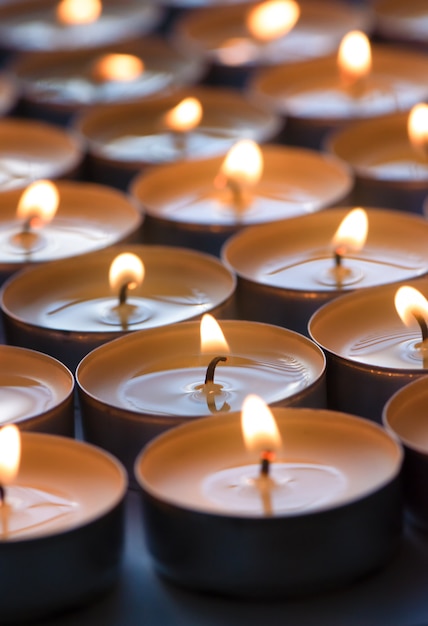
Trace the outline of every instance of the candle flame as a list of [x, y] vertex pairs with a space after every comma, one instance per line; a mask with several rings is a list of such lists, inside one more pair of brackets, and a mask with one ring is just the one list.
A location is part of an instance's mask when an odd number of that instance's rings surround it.
[[142, 60], [135, 56], [130, 54], [112, 54], [102, 55], [95, 63], [93, 69], [93, 74], [98, 80], [105, 81], [129, 82], [138, 78], [144, 71], [144, 64]]
[[224, 354], [230, 352], [229, 346], [218, 323], [212, 315], [208, 314], [204, 314], [201, 320], [200, 327], [201, 352], [207, 354], [207, 353]]
[[263, 157], [260, 147], [253, 140], [241, 140], [232, 147], [227, 154], [221, 166], [221, 174], [227, 179], [232, 180], [239, 184], [248, 184], [253, 185], [257, 183], [262, 175], [263, 167]]
[[421, 103], [414, 106], [411, 110], [408, 117], [407, 128], [409, 138], [411, 143], [415, 150], [421, 153], [424, 157], [426, 154], [428, 143], [428, 104]]
[[31, 184], [25, 189], [20, 198], [17, 209], [17, 218], [27, 221], [34, 228], [40, 227], [52, 220], [57, 210], [59, 203], [59, 195], [56, 186], [51, 182], [47, 180], [39, 180]]
[[57, 5], [56, 14], [58, 21], [66, 25], [71, 25], [86, 24], [94, 22], [100, 17], [102, 10], [102, 4], [101, 0], [61, 0], [61, 2]]
[[354, 83], [368, 75], [371, 71], [372, 61], [371, 48], [369, 40], [365, 34], [359, 31], [351, 31], [343, 38], [339, 47], [337, 59], [338, 66], [344, 82], [350, 84]]
[[360, 250], [364, 245], [366, 241], [368, 230], [368, 219], [366, 211], [361, 208], [355, 208], [347, 214], [340, 224], [333, 237], [332, 242], [334, 250], [342, 255], [342, 256], [351, 250], [354, 251]]
[[176, 106], [165, 114], [164, 122], [167, 127], [173, 131], [180, 132], [188, 132], [198, 126], [202, 118], [203, 112], [202, 106], [198, 99], [191, 97], [189, 97], [184, 99]]
[[421, 292], [410, 286], [402, 286], [397, 291], [395, 295], [395, 308], [400, 318], [406, 326], [412, 326], [417, 318], [418, 316], [428, 322], [428, 302]]
[[246, 21], [247, 29], [254, 38], [265, 42], [273, 40], [285, 35], [294, 27], [300, 15], [300, 6], [293, 0], [268, 0], [256, 6], [249, 12]]
[[143, 283], [145, 272], [144, 266], [140, 258], [134, 254], [130, 253], [122, 253], [117, 256], [111, 264], [109, 272], [109, 279], [110, 287], [115, 294], [125, 286], [127, 286], [128, 290], [133, 290]]
[[9, 424], [0, 429], [0, 485], [3, 486], [10, 484], [15, 478], [18, 472], [19, 468], [21, 453], [21, 441], [19, 429], [14, 424]]
[[281, 437], [275, 420], [269, 408], [261, 398], [253, 394], [249, 394], [245, 399], [243, 403], [241, 415], [241, 424], [244, 442], [248, 450], [260, 453], [267, 450], [272, 451], [276, 450], [282, 445]]

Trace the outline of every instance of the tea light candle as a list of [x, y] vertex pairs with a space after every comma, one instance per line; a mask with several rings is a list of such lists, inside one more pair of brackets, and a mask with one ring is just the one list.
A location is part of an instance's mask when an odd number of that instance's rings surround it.
[[324, 355], [314, 343], [299, 334], [274, 326], [242, 321], [222, 320], [219, 329], [205, 326], [213, 317], [204, 315], [201, 322], [187, 322], [156, 329], [146, 330], [104, 345], [88, 354], [80, 363], [76, 371], [85, 439], [108, 450], [120, 458], [131, 474], [135, 458], [145, 443], [165, 430], [196, 418], [212, 414], [228, 413], [239, 409], [245, 396], [252, 391], [259, 394], [267, 402], [278, 406], [301, 405], [319, 407], [325, 406]]
[[[183, 245], [219, 254], [221, 246], [229, 236], [250, 225], [273, 222], [313, 212], [342, 201], [351, 192], [353, 180], [347, 169], [342, 167], [341, 163], [315, 151], [287, 147], [270, 144], [259, 148], [251, 142], [243, 142], [235, 145], [225, 159], [218, 157], [201, 160], [195, 163], [187, 162], [161, 166], [136, 177], [130, 188], [131, 194], [137, 201], [145, 216], [144, 231], [148, 241], [173, 245]], [[160, 184], [162, 180], [170, 180], [169, 186]]]
[[71, 177], [77, 174], [83, 158], [83, 143], [73, 132], [61, 129], [49, 124], [21, 119], [0, 119], [0, 184], [1, 192], [11, 189], [21, 189], [25, 187], [36, 179]]
[[[4, 284], [1, 305], [4, 316], [5, 335], [8, 343], [28, 347], [45, 352], [61, 360], [72, 369], [92, 349], [127, 332], [161, 326], [197, 317], [209, 311], [221, 316], [226, 316], [233, 311], [233, 298], [236, 278], [214, 257], [183, 249], [136, 245], [124, 247], [114, 247], [82, 256], [62, 260], [25, 270], [12, 277]], [[109, 283], [109, 273], [116, 258], [125, 253], [132, 253], [132, 258], [139, 263], [137, 270], [141, 272], [139, 278], [131, 265], [123, 265]], [[127, 294], [127, 287], [132, 288], [131, 282], [136, 289]]]
[[[415, 278], [428, 273], [428, 256], [426, 246], [428, 235], [428, 222], [421, 217], [400, 212], [368, 208], [364, 210], [367, 221], [367, 239], [365, 239], [365, 223], [360, 224], [351, 217], [358, 211], [347, 208], [335, 208], [273, 224], [251, 227], [232, 237], [222, 248], [222, 259], [236, 274], [238, 279], [236, 296], [238, 313], [240, 317], [281, 325], [307, 334], [307, 324], [311, 316], [320, 306], [349, 291]], [[342, 248], [342, 258], [339, 269], [335, 257], [338, 248]], [[337, 233], [344, 226], [348, 232]]]
[[39, 431], [67, 436], [74, 436], [74, 404], [73, 399], [74, 379], [71, 373], [62, 363], [44, 354], [23, 348], [11, 346], [0, 346], [0, 395], [1, 409], [0, 424], [13, 423], [18, 425], [21, 430]]
[[98, 49], [88, 49], [59, 52], [33, 53], [22, 54], [11, 66], [11, 70], [19, 82], [22, 92], [22, 105], [28, 115], [63, 121], [69, 121], [71, 116], [89, 106], [142, 99], [170, 93], [198, 81], [206, 69], [202, 62], [178, 51], [159, 38], [151, 37], [140, 41]]
[[[371, 45], [359, 32], [350, 51], [346, 45], [345, 61], [339, 63], [338, 54], [331, 55], [298, 63], [284, 64], [260, 72], [249, 85], [248, 92], [255, 100], [286, 119], [285, 138], [287, 142], [319, 148], [329, 132], [362, 118], [374, 118], [407, 110], [428, 95], [428, 84], [425, 78], [428, 68], [428, 60], [426, 55], [396, 47], [383, 45]], [[354, 69], [354, 63], [368, 52], [367, 65]]]
[[325, 55], [335, 51], [343, 36], [351, 29], [371, 30], [373, 25], [372, 13], [367, 9], [330, 0], [326, 2], [312, 1], [299, 3], [292, 0], [268, 1], [235, 4], [230, 6], [210, 7], [187, 13], [176, 24], [172, 32], [175, 41], [181, 46], [209, 62], [212, 67], [207, 79], [212, 82], [233, 85], [245, 83], [255, 70]]
[[[126, 188], [133, 176], [149, 165], [157, 165], [182, 160], [196, 161], [201, 159], [225, 154], [237, 140], [245, 138], [260, 142], [274, 138], [283, 126], [279, 118], [249, 101], [236, 91], [200, 87], [177, 92], [173, 95], [148, 101], [100, 108], [96, 107], [76, 120], [75, 127], [88, 146], [91, 172], [94, 179]], [[191, 109], [196, 118], [190, 120], [187, 105], [183, 112], [182, 105], [188, 102], [188, 98], [192, 98]], [[178, 107], [182, 115], [176, 115]]]
[[127, 196], [116, 190], [91, 183], [64, 181], [53, 183], [49, 181], [37, 181], [22, 191], [12, 190], [2, 194], [2, 211], [0, 217], [0, 281], [27, 265], [69, 257], [108, 247], [116, 243], [136, 238], [142, 223], [142, 216]]
[[[271, 511], [266, 512], [260, 479], [260, 451], [250, 453], [245, 447], [238, 413], [195, 421], [164, 433], [146, 446], [136, 461], [135, 472], [142, 493], [144, 532], [156, 571], [172, 581], [193, 589], [238, 596], [293, 596], [343, 585], [384, 564], [396, 547], [400, 532], [401, 514], [399, 476], [402, 458], [401, 449], [395, 440], [377, 425], [349, 415], [322, 410], [295, 408], [276, 408], [272, 411], [282, 442], [270, 467], [270, 478], [274, 484], [268, 494], [271, 498]], [[179, 557], [183, 544], [186, 548], [185, 558]]]
[[[371, 288], [342, 296], [320, 308], [309, 321], [309, 336], [323, 348], [327, 358], [327, 400], [329, 408], [346, 411], [352, 409], [355, 414], [380, 421], [383, 408], [389, 398], [403, 386], [427, 373], [426, 360], [422, 334], [415, 317], [411, 314], [409, 329], [401, 320], [395, 304], [395, 297], [400, 284]], [[408, 283], [423, 293], [427, 291], [427, 278], [419, 278]], [[406, 304], [412, 314], [412, 301]], [[421, 318], [427, 320], [427, 316], [422, 310]]]
[[428, 386], [428, 376], [424, 376], [405, 386], [394, 394], [385, 405], [382, 415], [384, 424], [399, 440], [403, 446], [405, 454], [403, 469], [404, 493], [407, 517], [413, 524], [426, 531], [428, 527], [428, 501], [426, 489], [428, 466], [428, 424], [426, 411]]
[[410, 0], [404, 5], [397, 0], [379, 0], [376, 4], [374, 8], [376, 19], [376, 34], [384, 40], [388, 40], [398, 42], [419, 46], [426, 49], [427, 38], [428, 34], [428, 12], [426, 4], [423, 0]]
[[355, 175], [355, 197], [358, 202], [375, 204], [405, 211], [423, 213], [423, 203], [428, 193], [428, 160], [425, 149], [427, 139], [428, 109], [426, 105], [417, 104], [408, 112], [383, 117], [377, 120], [367, 120], [353, 123], [330, 137], [326, 146], [329, 152], [340, 158], [350, 166]]
[[88, 0], [84, 2], [77, 0], [29, 0], [0, 7], [0, 28], [1, 48], [14, 52], [47, 50], [56, 51], [98, 47], [140, 37], [152, 31], [162, 19], [162, 10], [146, 0]]
[[[4, 595], [2, 603], [2, 620], [28, 622], [44, 618], [89, 601], [110, 587], [117, 579], [123, 540], [123, 504], [127, 483], [123, 468], [117, 460], [93, 446], [64, 437], [26, 432], [22, 434], [21, 461], [17, 477], [2, 483], [4, 496], [0, 512], [0, 557], [4, 565], [0, 579]], [[16, 443], [14, 436], [6, 440], [8, 457], [14, 456], [11, 443]], [[5, 478], [5, 459], [3, 446], [1, 477]], [[39, 573], [43, 562], [43, 576]]]

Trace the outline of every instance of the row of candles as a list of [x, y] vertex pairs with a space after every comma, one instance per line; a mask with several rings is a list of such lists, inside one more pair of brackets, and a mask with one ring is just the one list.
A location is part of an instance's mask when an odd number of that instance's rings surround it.
[[[17, 619], [58, 610], [92, 596], [115, 578], [120, 551], [126, 473], [142, 490], [146, 537], [156, 570], [189, 587], [236, 595], [286, 595], [323, 589], [347, 582], [384, 564], [398, 546], [402, 516], [400, 480], [403, 451], [396, 437], [418, 450], [423, 434], [428, 306], [426, 299], [426, 222], [422, 214], [423, 185], [413, 203], [411, 183], [403, 186], [410, 199], [407, 212], [370, 208], [329, 208], [351, 197], [357, 169], [334, 156], [305, 148], [235, 141], [250, 132], [228, 128], [208, 159], [199, 157], [193, 146], [205, 146], [205, 103], [192, 96], [172, 106], [168, 95], [147, 136], [150, 156], [166, 132], [174, 162], [140, 172], [126, 194], [94, 183], [28, 180], [53, 175], [11, 175], [6, 165], [1, 267], [5, 281], [0, 298], [7, 345], [2, 350], [8, 365], [3, 388], [7, 421], [16, 421], [22, 430], [43, 430], [50, 435], [22, 432], [22, 464], [18, 474], [20, 438], [6, 426], [0, 433], [0, 488], [3, 539], [0, 548], [10, 562], [58, 561], [58, 549], [65, 563], [80, 545], [94, 544], [94, 553], [110, 552], [102, 563], [91, 554], [82, 554], [66, 572], [79, 582], [72, 590], [53, 564], [43, 586], [34, 578], [26, 607], [21, 606], [14, 577], [4, 580], [6, 618]], [[52, 146], [68, 158], [58, 176], [69, 175], [79, 165], [81, 141], [67, 131], [37, 122], [5, 119], [0, 125], [17, 135], [18, 154], [29, 130], [44, 133], [43, 152], [53, 132]], [[417, 103], [426, 91], [419, 84], [411, 112], [407, 113], [406, 162], [399, 171], [424, 168], [427, 110]], [[233, 93], [227, 101], [256, 117], [256, 139], [263, 141], [282, 126], [277, 117]], [[99, 171], [127, 171], [127, 179], [144, 165], [135, 156], [110, 159], [93, 138], [88, 145]], [[84, 136], [89, 124], [101, 137], [119, 116], [120, 107], [88, 112], [75, 126]], [[345, 96], [360, 103], [372, 86], [366, 68], [345, 70]], [[408, 472], [409, 507], [418, 525], [427, 526], [426, 501], [420, 479]], [[73, 380], [77, 381], [85, 438], [100, 448], [73, 440]], [[158, 105], [155, 101], [123, 106], [124, 115]], [[210, 93], [215, 109], [221, 105], [221, 90]], [[283, 573], [285, 560], [300, 567]], [[221, 138], [222, 123], [210, 131]], [[346, 145], [340, 132], [332, 140]], [[175, 558], [187, 546], [185, 559]], [[222, 547], [211, 538], [223, 536]]]

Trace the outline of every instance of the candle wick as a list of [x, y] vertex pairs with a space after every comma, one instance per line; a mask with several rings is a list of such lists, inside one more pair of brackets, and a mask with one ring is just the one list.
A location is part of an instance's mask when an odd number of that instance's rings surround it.
[[226, 185], [232, 194], [232, 203], [235, 207], [239, 209], [243, 207], [245, 203], [244, 202], [241, 185], [234, 179], [230, 177], [226, 177]]
[[127, 296], [128, 292], [128, 288], [130, 284], [129, 281], [121, 286], [119, 293], [119, 306], [126, 304]]
[[270, 472], [270, 466], [275, 457], [274, 452], [270, 450], [266, 450], [262, 452], [260, 460], [260, 477], [268, 477]]
[[217, 365], [220, 361], [225, 362], [227, 361], [227, 357], [223, 356], [217, 356], [212, 359], [209, 364], [206, 371], [205, 381], [205, 385], [214, 383], [214, 378], [215, 370]]
[[33, 220], [38, 217], [37, 214], [33, 213], [35, 214], [31, 214], [23, 221], [22, 228], [22, 234], [28, 234], [31, 232], [32, 228], [31, 228]]
[[419, 313], [417, 312], [413, 312], [413, 314], [420, 328], [422, 337], [422, 342], [424, 343], [428, 338], [428, 326], [426, 321], [423, 316]]
[[344, 253], [342, 248], [339, 247], [334, 250], [334, 258], [335, 266], [336, 268], [340, 268], [342, 266], [342, 262], [343, 256]]

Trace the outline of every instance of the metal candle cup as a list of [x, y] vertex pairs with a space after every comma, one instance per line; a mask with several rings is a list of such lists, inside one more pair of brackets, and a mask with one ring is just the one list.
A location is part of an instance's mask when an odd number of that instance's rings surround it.
[[[20, 83], [22, 91], [21, 104], [29, 116], [50, 119], [64, 123], [70, 121], [73, 115], [95, 105], [104, 105], [151, 98], [172, 93], [179, 89], [197, 82], [205, 71], [203, 62], [185, 55], [172, 48], [159, 38], [151, 37], [140, 41], [98, 49], [90, 49], [56, 52], [35, 53], [31, 52], [23, 54], [13, 62], [12, 70]], [[97, 63], [114, 55], [130, 55], [142, 64], [142, 69], [138, 76], [125, 80], [123, 70], [119, 79], [100, 78], [96, 73]]]
[[[370, 288], [342, 296], [320, 308], [310, 319], [308, 328], [310, 337], [323, 348], [327, 358], [327, 395], [328, 407], [335, 410], [352, 411], [357, 414], [380, 422], [383, 408], [390, 397], [402, 387], [428, 373], [424, 363], [423, 351], [418, 348], [421, 338], [419, 329], [406, 327], [400, 319], [394, 305], [394, 300], [399, 284]], [[409, 282], [414, 288], [427, 293], [427, 278], [421, 278]]]
[[367, 120], [354, 123], [330, 136], [326, 145], [328, 151], [350, 166], [355, 175], [355, 200], [360, 203], [364, 203], [418, 213], [423, 213], [423, 204], [428, 194], [428, 160], [417, 153], [411, 144], [407, 130], [408, 112], [383, 117], [377, 120]]
[[213, 83], [233, 86], [245, 84], [257, 71], [283, 63], [297, 62], [309, 58], [323, 56], [336, 50], [342, 37], [349, 31], [354, 29], [371, 30], [373, 19], [371, 12], [357, 6], [344, 6], [339, 2], [329, 0], [321, 2], [317, 1], [299, 3], [300, 15], [294, 26], [284, 34], [267, 41], [252, 34], [246, 26], [247, 15], [261, 2], [235, 3], [231, 6], [211, 6], [199, 11], [190, 12], [177, 22], [172, 32], [173, 40], [182, 47], [208, 62], [211, 67], [207, 80]]
[[74, 378], [70, 371], [60, 362], [44, 354], [23, 348], [11, 346], [0, 346], [0, 395], [1, 407], [0, 424], [14, 423], [22, 430], [28, 430], [68, 436], [74, 436]]
[[335, 266], [332, 241], [334, 233], [351, 209], [336, 208], [284, 221], [278, 224], [270, 224], [249, 228], [231, 238], [222, 249], [222, 259], [238, 276], [236, 296], [238, 312], [240, 317], [281, 325], [306, 334], [308, 321], [313, 313], [324, 304], [347, 292], [381, 284], [414, 278], [428, 272], [428, 254], [426, 248], [428, 233], [428, 224], [422, 217], [393, 211], [366, 209], [368, 220], [368, 234], [366, 243], [359, 252], [351, 250], [342, 258], [342, 268], [349, 273], [340, 284], [334, 280]]
[[26, 245], [25, 238], [20, 242], [23, 224], [16, 216], [17, 207], [23, 190], [12, 190], [1, 195], [2, 207], [0, 218], [0, 282], [25, 266], [75, 256], [111, 246], [118, 243], [135, 239], [143, 221], [143, 217], [128, 197], [116, 190], [91, 183], [59, 181], [54, 183], [59, 195], [59, 205], [55, 217], [41, 228], [34, 231], [34, 245]]
[[391, 431], [400, 441], [404, 448], [405, 454], [403, 468], [404, 492], [405, 504], [410, 521], [424, 531], [428, 531], [428, 497], [427, 493], [428, 469], [428, 451], [427, 438], [428, 428], [427, 411], [428, 389], [428, 376], [424, 376], [410, 383], [395, 393], [387, 402], [383, 411], [383, 420], [385, 427]]
[[410, 0], [404, 5], [396, 0], [379, 0], [374, 8], [376, 19], [376, 35], [383, 40], [394, 42], [399, 42], [426, 50], [428, 30], [427, 23], [427, 6], [424, 0]]
[[[95, 347], [129, 332], [199, 317], [209, 311], [219, 316], [231, 316], [234, 305], [235, 278], [218, 260], [211, 256], [183, 249], [158, 246], [136, 246], [115, 247], [25, 270], [10, 278], [4, 285], [1, 302], [7, 343], [29, 347], [48, 353], [62, 361], [73, 370], [81, 359]], [[135, 253], [143, 262], [146, 273], [143, 284], [132, 292], [124, 306], [120, 309], [118, 293], [113, 295], [108, 282], [109, 268], [116, 255], [125, 252]]]
[[[362, 85], [363, 95], [358, 96], [342, 82], [338, 68], [336, 55], [280, 66], [260, 72], [248, 87], [249, 93], [255, 100], [286, 119], [285, 136], [286, 142], [320, 148], [330, 132], [363, 118], [375, 118], [392, 114], [398, 110], [409, 110], [412, 106], [426, 97], [428, 93], [428, 82], [425, 78], [428, 70], [428, 59], [423, 54], [389, 46], [372, 45], [372, 70]], [[366, 204], [377, 205], [371, 199]], [[374, 129], [378, 121], [373, 121]]]
[[131, 473], [135, 457], [145, 443], [165, 430], [194, 419], [213, 414], [219, 415], [240, 409], [243, 399], [251, 392], [258, 393], [268, 404], [325, 407], [324, 355], [313, 342], [298, 334], [278, 327], [244, 321], [222, 320], [221, 326], [230, 349], [226, 362], [217, 365], [214, 381], [216, 388], [210, 397], [210, 388], [203, 384], [208, 364], [217, 353], [201, 354], [199, 335], [199, 322], [185, 322], [160, 329], [145, 330], [109, 343], [88, 354], [76, 370], [85, 437], [90, 441], [107, 449], [120, 458]]
[[15, 621], [28, 622], [37, 618], [41, 619], [90, 601], [112, 586], [117, 580], [123, 541], [123, 504], [127, 483], [124, 469], [117, 460], [97, 448], [69, 438], [27, 432], [22, 434], [22, 456], [18, 476], [5, 490], [5, 500], [0, 512], [0, 557], [3, 564], [0, 580], [4, 596], [2, 602], [2, 619], [8, 622]]
[[[136, 177], [130, 189], [132, 196], [136, 199], [145, 215], [145, 232], [149, 241], [173, 245], [183, 245], [219, 254], [222, 245], [228, 237], [250, 225], [272, 222], [273, 232], [281, 220], [316, 211], [344, 200], [352, 190], [353, 181], [347, 169], [342, 167], [340, 163], [314, 151], [268, 144], [260, 147], [264, 164], [261, 179], [247, 190], [248, 200], [246, 206], [236, 206], [229, 190], [216, 188], [216, 182], [223, 160], [219, 157], [201, 160], [193, 163], [179, 163], [160, 167]], [[166, 178], [172, 183], [167, 187], [160, 183]], [[311, 170], [311, 176], [306, 175]]]
[[[398, 443], [377, 425], [353, 416], [321, 410], [275, 408], [273, 412], [283, 443], [283, 449], [277, 451], [271, 470], [275, 479], [275, 463], [279, 463], [278, 471], [292, 472], [294, 464], [302, 463], [308, 470], [313, 463], [313, 470], [321, 481], [311, 496], [301, 478], [281, 485], [283, 510], [275, 511], [275, 494], [273, 514], [266, 516], [259, 501], [257, 512], [247, 510], [258, 494], [244, 481], [242, 493], [238, 485], [228, 489], [229, 479], [234, 484], [235, 470], [242, 476], [254, 476], [257, 460], [245, 450], [240, 427], [240, 414], [233, 414], [198, 420], [165, 433], [146, 446], [136, 461], [135, 473], [142, 491], [144, 534], [157, 572], [177, 584], [197, 590], [242, 597], [293, 596], [345, 585], [385, 564], [398, 545], [401, 522], [401, 489], [399, 477], [403, 453]], [[292, 500], [288, 509], [286, 492]]]
[[2, 192], [12, 189], [22, 189], [28, 185], [36, 179], [45, 178], [50, 178], [54, 179], [72, 177], [76, 175], [81, 165], [83, 157], [83, 142], [72, 132], [43, 122], [14, 118], [0, 119], [0, 184]]
[[[282, 121], [264, 108], [254, 104], [234, 90], [199, 87], [180, 91], [168, 96], [140, 102], [106, 107], [97, 107], [78, 118], [74, 126], [88, 146], [90, 170], [94, 179], [123, 188], [127, 187], [133, 177], [143, 169], [151, 166], [183, 160], [195, 161], [213, 156], [224, 155], [236, 141], [243, 138], [261, 142], [275, 138], [282, 128]], [[197, 127], [185, 133], [172, 132], [165, 122], [165, 116], [183, 100], [189, 97], [196, 98], [202, 106], [202, 119]]]

